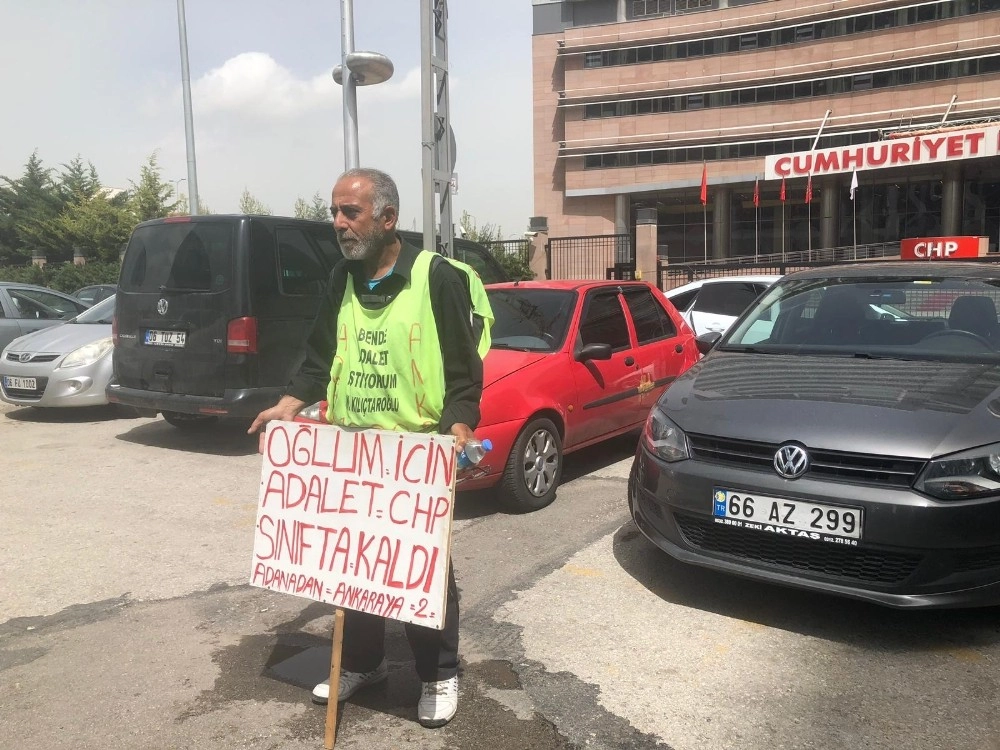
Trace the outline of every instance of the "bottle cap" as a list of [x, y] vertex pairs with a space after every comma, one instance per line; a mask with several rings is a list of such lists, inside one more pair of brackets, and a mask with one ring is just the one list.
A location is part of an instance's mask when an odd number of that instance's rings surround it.
[[487, 451], [492, 450], [492, 443], [490, 439], [486, 438], [481, 441], [482, 448]]

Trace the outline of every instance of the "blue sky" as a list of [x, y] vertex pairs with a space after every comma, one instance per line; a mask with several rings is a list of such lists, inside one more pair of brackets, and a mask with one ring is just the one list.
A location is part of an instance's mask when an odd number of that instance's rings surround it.
[[[176, 0], [102, 0], [91, 2], [0, 0], [0, 87], [5, 105], [0, 122], [0, 175], [18, 178], [28, 157], [36, 149], [45, 166], [58, 169], [77, 155], [94, 164], [105, 185], [126, 188], [150, 153], [156, 151], [164, 180], [178, 181], [187, 176]], [[343, 167], [341, 90], [329, 74], [341, 55], [340, 0], [185, 0], [199, 192], [213, 213], [235, 211], [244, 187], [277, 214], [290, 214], [297, 197], [310, 200], [317, 191], [328, 201], [331, 184]], [[529, 0], [494, 3], [468, 0], [449, 2], [451, 120], [457, 143], [458, 194], [452, 198], [455, 217], [467, 210], [479, 224], [498, 224], [506, 237], [522, 236], [532, 211], [531, 114], [531, 8]], [[354, 0], [355, 49], [385, 53], [394, 62], [395, 74], [387, 83], [358, 89], [360, 162], [389, 171], [398, 181], [401, 194], [401, 227], [420, 229], [421, 217], [420, 0]]]

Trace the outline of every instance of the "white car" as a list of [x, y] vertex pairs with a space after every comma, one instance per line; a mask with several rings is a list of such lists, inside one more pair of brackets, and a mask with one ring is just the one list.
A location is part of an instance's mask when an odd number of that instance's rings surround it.
[[781, 278], [781, 275], [740, 275], [700, 279], [665, 292], [665, 295], [681, 314], [697, 336], [709, 332], [724, 333], [729, 327], [764, 291]]

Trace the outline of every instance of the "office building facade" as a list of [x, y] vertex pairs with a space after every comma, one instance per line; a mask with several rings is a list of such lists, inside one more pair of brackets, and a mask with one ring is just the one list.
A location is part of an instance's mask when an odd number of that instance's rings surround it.
[[533, 0], [534, 190], [536, 222], [548, 225], [549, 237], [636, 233], [636, 226], [654, 223], [658, 253], [672, 262], [897, 242], [910, 236], [985, 236], [996, 250], [1000, 219], [1000, 0], [940, 0], [933, 2], [771, 0]]

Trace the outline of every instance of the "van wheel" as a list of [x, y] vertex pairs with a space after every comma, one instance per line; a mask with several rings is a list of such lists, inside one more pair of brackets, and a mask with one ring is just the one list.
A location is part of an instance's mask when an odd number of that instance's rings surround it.
[[518, 435], [504, 470], [500, 485], [500, 496], [505, 505], [515, 512], [530, 512], [546, 507], [555, 499], [556, 491], [561, 476], [563, 457], [559, 432], [551, 420], [544, 418], [539, 418], [530, 422]]
[[216, 423], [219, 418], [215, 416], [205, 415], [196, 415], [174, 412], [162, 411], [163, 419], [173, 426], [182, 429], [196, 429]]

